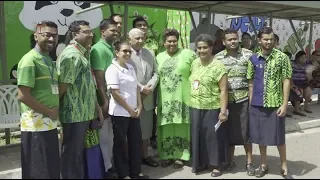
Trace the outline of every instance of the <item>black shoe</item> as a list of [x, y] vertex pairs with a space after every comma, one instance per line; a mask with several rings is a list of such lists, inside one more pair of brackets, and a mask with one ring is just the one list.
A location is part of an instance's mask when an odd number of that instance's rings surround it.
[[147, 166], [154, 167], [158, 167], [159, 165], [160, 164], [151, 157], [147, 157], [147, 158], [142, 159], [142, 164], [149, 165]]
[[108, 172], [112, 173], [116, 173], [116, 169], [113, 165], [109, 170], [108, 168]]
[[255, 171], [254, 167], [252, 163], [248, 163], [250, 164], [246, 164], [246, 172], [248, 176], [254, 176], [255, 175]]
[[194, 169], [193, 168], [191, 172], [195, 174], [196, 175], [197, 175], [208, 168], [204, 167], [199, 167], [201, 168]]
[[[287, 172], [285, 170], [281, 169], [281, 174], [284, 179], [294, 179], [291, 174], [290, 174], [288, 170], [287, 171]], [[284, 173], [286, 172], [286, 174]]]
[[266, 167], [260, 166], [258, 170], [258, 171], [255, 172], [255, 176], [258, 178], [264, 177], [267, 173], [268, 175], [268, 167]]

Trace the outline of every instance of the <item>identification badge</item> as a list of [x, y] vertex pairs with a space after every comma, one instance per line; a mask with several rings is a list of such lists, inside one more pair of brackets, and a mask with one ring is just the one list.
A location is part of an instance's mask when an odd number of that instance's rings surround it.
[[52, 93], [52, 94], [56, 95], [60, 93], [59, 92], [58, 85], [57, 84], [53, 84], [51, 85]]
[[199, 89], [200, 81], [196, 80], [194, 81], [193, 82], [193, 88], [194, 90], [198, 90]]

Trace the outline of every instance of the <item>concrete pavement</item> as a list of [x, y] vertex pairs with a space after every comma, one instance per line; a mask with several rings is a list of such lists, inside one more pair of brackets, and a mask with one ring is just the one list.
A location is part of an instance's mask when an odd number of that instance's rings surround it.
[[[320, 133], [320, 121], [320, 105], [313, 103], [310, 109], [314, 112], [306, 117], [302, 117], [294, 115], [293, 118], [286, 118], [286, 132], [291, 134], [287, 134], [287, 159], [289, 159], [288, 164], [296, 178], [316, 178], [320, 177], [320, 169], [317, 167], [320, 166], [320, 155], [319, 157], [320, 143], [319, 139]], [[17, 179], [21, 178], [20, 159], [20, 145], [13, 147], [0, 147], [0, 179]], [[186, 166], [180, 170], [175, 170], [172, 168], [151, 168], [143, 166], [143, 172], [156, 179], [161, 178], [183, 178], [187, 179], [202, 178], [210, 178], [210, 172], [197, 176], [193, 175], [191, 172], [191, 168]], [[233, 172], [225, 174], [220, 178], [227, 178], [225, 179], [236, 178], [247, 178], [247, 177], [244, 171], [245, 156], [243, 148], [241, 147], [236, 149], [237, 160], [237, 166]], [[264, 178], [280, 178], [279, 156], [275, 147], [271, 147], [268, 149], [270, 174]], [[254, 161], [257, 165], [259, 161], [259, 154], [258, 147], [254, 145]], [[156, 151], [150, 150], [150, 154], [156, 155]], [[292, 112], [292, 107], [287, 111]], [[253, 176], [248, 178], [254, 178]], [[309, 129], [314, 128], [316, 129]]]

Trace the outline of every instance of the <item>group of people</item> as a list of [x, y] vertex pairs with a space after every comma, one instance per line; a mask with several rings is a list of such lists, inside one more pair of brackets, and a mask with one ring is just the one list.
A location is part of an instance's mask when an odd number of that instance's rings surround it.
[[[207, 169], [212, 169], [211, 177], [221, 176], [223, 172], [232, 170], [236, 165], [234, 155], [235, 145], [243, 145], [248, 159], [244, 163], [248, 176], [264, 177], [268, 172], [266, 146], [278, 146], [281, 164], [280, 172], [284, 178], [292, 178], [288, 170], [286, 159], [285, 130], [285, 121], [291, 85], [292, 69], [289, 57], [275, 48], [275, 38], [272, 28], [266, 26], [260, 30], [257, 39], [260, 47], [257, 53], [240, 46], [237, 32], [231, 29], [220, 31], [221, 41], [214, 41], [209, 34], [201, 34], [195, 40], [196, 52], [178, 47], [180, 35], [176, 29], [166, 29], [163, 34], [163, 41], [166, 51], [156, 54], [145, 47], [146, 33], [148, 29], [148, 22], [140, 16], [133, 21], [133, 29], [129, 30], [128, 37], [121, 36], [122, 19], [121, 15], [114, 15], [100, 22], [101, 39], [93, 45], [93, 33], [89, 23], [85, 21], [75, 21], [71, 23], [67, 35], [67, 46], [59, 56], [55, 64], [49, 56], [49, 52], [53, 51], [58, 42], [58, 29], [55, 23], [48, 21], [39, 22], [34, 33], [36, 46], [21, 58], [18, 67], [18, 98], [21, 102], [21, 144], [22, 178], [31, 178], [60, 179], [60, 174], [62, 179], [103, 179], [105, 174], [115, 170], [119, 179], [146, 179], [150, 177], [141, 173], [141, 164], [156, 167], [160, 166], [164, 168], [173, 164], [173, 168], [181, 168], [190, 160], [192, 164], [192, 172], [196, 174]], [[157, 135], [157, 146], [160, 163], [148, 154], [148, 146], [155, 131]], [[252, 157], [252, 144], [259, 144], [261, 160], [259, 168], [255, 170]], [[62, 126], [63, 134], [60, 156], [57, 128], [59, 120]]]

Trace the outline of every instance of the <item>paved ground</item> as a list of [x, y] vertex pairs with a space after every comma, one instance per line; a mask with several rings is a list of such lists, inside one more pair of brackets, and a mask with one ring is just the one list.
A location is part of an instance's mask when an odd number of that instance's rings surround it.
[[[314, 128], [316, 127], [320, 127], [320, 105], [314, 104], [311, 107], [314, 113], [310, 114], [306, 117], [295, 116], [292, 118], [286, 118], [286, 132], [296, 132], [287, 135], [287, 150], [288, 164], [295, 178], [320, 178], [320, 155], [319, 157], [320, 143], [319, 139], [320, 133], [320, 128]], [[20, 159], [20, 146], [15, 146], [13, 147], [0, 147], [0, 179], [6, 179], [21, 178]], [[209, 171], [201, 175], [196, 176], [191, 173], [191, 168], [186, 166], [182, 169], [177, 171], [170, 167], [165, 169], [161, 168], [151, 168], [143, 166], [143, 172], [156, 179], [175, 178], [193, 179], [198, 178], [211, 178]], [[240, 146], [236, 151], [237, 158], [236, 159], [237, 166], [233, 172], [224, 174], [221, 178], [229, 179], [234, 178], [247, 178], [247, 176], [244, 172], [244, 168], [245, 158], [244, 151]], [[280, 173], [279, 158], [277, 150], [274, 146], [268, 149], [270, 174], [264, 177], [267, 178], [280, 178]], [[254, 145], [254, 161], [257, 166], [259, 160], [259, 154], [258, 147]], [[150, 149], [150, 153], [154, 154], [157, 153]], [[306, 129], [313, 128], [315, 129], [306, 130]], [[291, 107], [288, 111], [292, 111]], [[254, 178], [253, 176], [248, 178]]]

